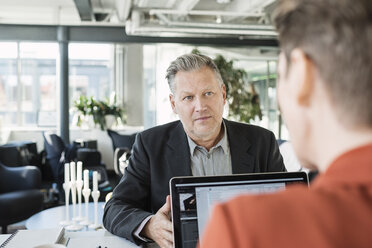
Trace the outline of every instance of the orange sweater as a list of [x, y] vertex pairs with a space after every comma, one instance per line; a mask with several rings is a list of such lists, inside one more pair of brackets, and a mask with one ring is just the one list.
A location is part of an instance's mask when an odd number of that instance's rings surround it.
[[372, 247], [372, 144], [355, 149], [344, 154], [334, 161], [325, 173], [319, 175], [309, 189], [303, 186], [293, 186], [284, 191], [275, 194], [254, 196], [240, 196], [227, 203], [221, 204], [215, 207], [209, 224], [201, 240], [201, 248], [212, 247], [234, 248], [241, 247], [274, 247], [278, 248], [299, 247]]

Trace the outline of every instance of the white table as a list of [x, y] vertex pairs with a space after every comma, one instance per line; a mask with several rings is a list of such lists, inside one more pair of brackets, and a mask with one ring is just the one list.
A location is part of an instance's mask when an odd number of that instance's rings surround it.
[[[25, 225], [27, 229], [40, 229], [55, 228], [60, 226], [60, 221], [65, 220], [65, 205], [60, 206], [47, 209], [33, 215], [27, 220]], [[102, 224], [103, 213], [104, 207], [104, 202], [98, 202], [98, 224]], [[89, 206], [89, 221], [93, 223], [94, 221], [94, 203], [90, 201]], [[73, 207], [71, 203], [69, 206], [70, 221], [73, 213]], [[82, 204], [82, 215], [85, 216], [85, 204]], [[76, 215], [78, 215], [78, 205], [76, 205]]]
[[5, 243], [6, 238], [7, 240], [9, 236], [10, 238], [11, 234], [1, 234], [0, 237], [0, 246], [4, 241]]
[[101, 246], [101, 247], [116, 248], [114, 247], [121, 248], [135, 248], [139, 247], [130, 241], [113, 235], [105, 230], [100, 230], [96, 231], [76, 232], [65, 232], [64, 239], [65, 237], [65, 245], [69, 248], [79, 248], [90, 247], [95, 248]]
[[[133, 248], [138, 246], [127, 240], [114, 236], [105, 229], [101, 229], [96, 231], [88, 230], [86, 228], [81, 231], [75, 232], [65, 231], [64, 237], [66, 246], [71, 248], [98, 247], [100, 244], [102, 248], [106, 246], [110, 248], [114, 248], [120, 242], [120, 248]], [[27, 220], [25, 225], [27, 229], [31, 230], [36, 229], [46, 229], [60, 227], [60, 221], [65, 219], [65, 205], [44, 210], [32, 216]], [[102, 221], [104, 206], [104, 202], [98, 202], [98, 223], [102, 225]], [[94, 220], [94, 205], [91, 201], [89, 204], [89, 219], [92, 223]], [[150, 248], [159, 248], [155, 243], [144, 244], [143, 247]], [[11, 235], [0, 235], [0, 244], [1, 244]], [[69, 204], [70, 220], [72, 216], [72, 205]], [[83, 216], [85, 213], [85, 207], [83, 203], [82, 208]], [[76, 206], [76, 211], [78, 214], [78, 206]], [[83, 245], [88, 243], [90, 246]]]
[[[100, 230], [96, 231], [91, 231], [71, 232], [65, 231], [63, 243], [69, 248], [79, 248], [92, 247], [94, 248], [99, 246], [103, 247], [114, 248], [118, 247], [123, 248], [136, 248], [140, 247], [131, 242], [125, 239], [117, 237], [105, 230]], [[0, 234], [0, 246], [7, 239], [12, 235], [10, 234]], [[141, 246], [141, 247], [146, 248], [159, 248], [158, 244], [152, 243], [148, 243]]]
[[[63, 238], [65, 238], [60, 242], [68, 248], [74, 248], [97, 247], [102, 246], [100, 247], [119, 248], [138, 248], [138, 246], [128, 240], [113, 235], [105, 230], [100, 230], [96, 231], [71, 232], [65, 231]], [[0, 245], [12, 235], [9, 234], [0, 235]], [[48, 229], [38, 229], [37, 232], [44, 232], [48, 233]], [[40, 240], [33, 240], [32, 242], [36, 241], [37, 245], [41, 245], [43, 242]], [[36, 230], [22, 230], [22, 232], [33, 232]], [[12, 242], [10, 240], [10, 245]]]

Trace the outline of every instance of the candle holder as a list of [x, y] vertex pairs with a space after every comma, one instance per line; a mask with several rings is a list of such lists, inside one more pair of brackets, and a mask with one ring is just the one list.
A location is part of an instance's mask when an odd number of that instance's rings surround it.
[[77, 221], [81, 221], [85, 219], [82, 216], [82, 192], [83, 182], [82, 180], [78, 180], [76, 181], [76, 185], [78, 200], [78, 216], [76, 218]]
[[91, 222], [89, 220], [89, 198], [91, 191], [89, 188], [84, 188], [82, 192], [84, 196], [85, 202], [85, 220], [81, 221], [80, 223], [81, 225], [85, 225], [87, 226], [91, 224]]
[[71, 225], [72, 223], [69, 219], [69, 198], [70, 186], [70, 182], [66, 182], [62, 184], [65, 192], [65, 220], [61, 221], [59, 224], [63, 226]]
[[66, 230], [71, 231], [78, 231], [83, 229], [83, 226], [76, 223], [76, 181], [71, 181], [71, 192], [73, 207], [73, 223], [70, 225], [65, 227]]
[[100, 195], [100, 193], [97, 189], [96, 191], [92, 191], [92, 193], [91, 193], [94, 203], [94, 224], [89, 225], [90, 230], [91, 229], [95, 229], [96, 230], [102, 227], [99, 223], [98, 225], [98, 199]]

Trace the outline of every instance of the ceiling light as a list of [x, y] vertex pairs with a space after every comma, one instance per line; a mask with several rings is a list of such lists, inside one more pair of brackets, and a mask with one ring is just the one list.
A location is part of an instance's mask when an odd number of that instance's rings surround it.
[[231, 0], [217, 0], [215, 1], [219, 4], [226, 4], [231, 2]]
[[216, 23], [220, 24], [222, 21], [222, 20], [221, 16], [217, 16], [216, 19]]

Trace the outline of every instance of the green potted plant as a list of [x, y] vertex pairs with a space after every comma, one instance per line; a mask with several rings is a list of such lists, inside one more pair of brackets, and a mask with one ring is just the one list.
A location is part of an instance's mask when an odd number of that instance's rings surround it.
[[[227, 61], [222, 55], [218, 55], [213, 60], [219, 69], [222, 78], [226, 86], [227, 100], [229, 108], [228, 116], [231, 118], [241, 122], [245, 122], [248, 123], [253, 120], [257, 117], [261, 120], [262, 118], [262, 114], [259, 100], [259, 96], [255, 90], [253, 84], [248, 83], [247, 78], [247, 72], [241, 69], [234, 68], [234, 60]], [[197, 54], [201, 54], [197, 49], [193, 49], [192, 53]]]
[[111, 104], [109, 100], [100, 101], [102, 100], [96, 100], [92, 97], [88, 97], [82, 94], [78, 99], [74, 101], [74, 110], [77, 116], [76, 122], [77, 126], [81, 126], [83, 122], [87, 120], [90, 116], [93, 120], [94, 125], [99, 125], [100, 129], [103, 130], [110, 128], [114, 121], [119, 120], [125, 123], [125, 119], [124, 110], [122, 107], [116, 105], [116, 96]]

